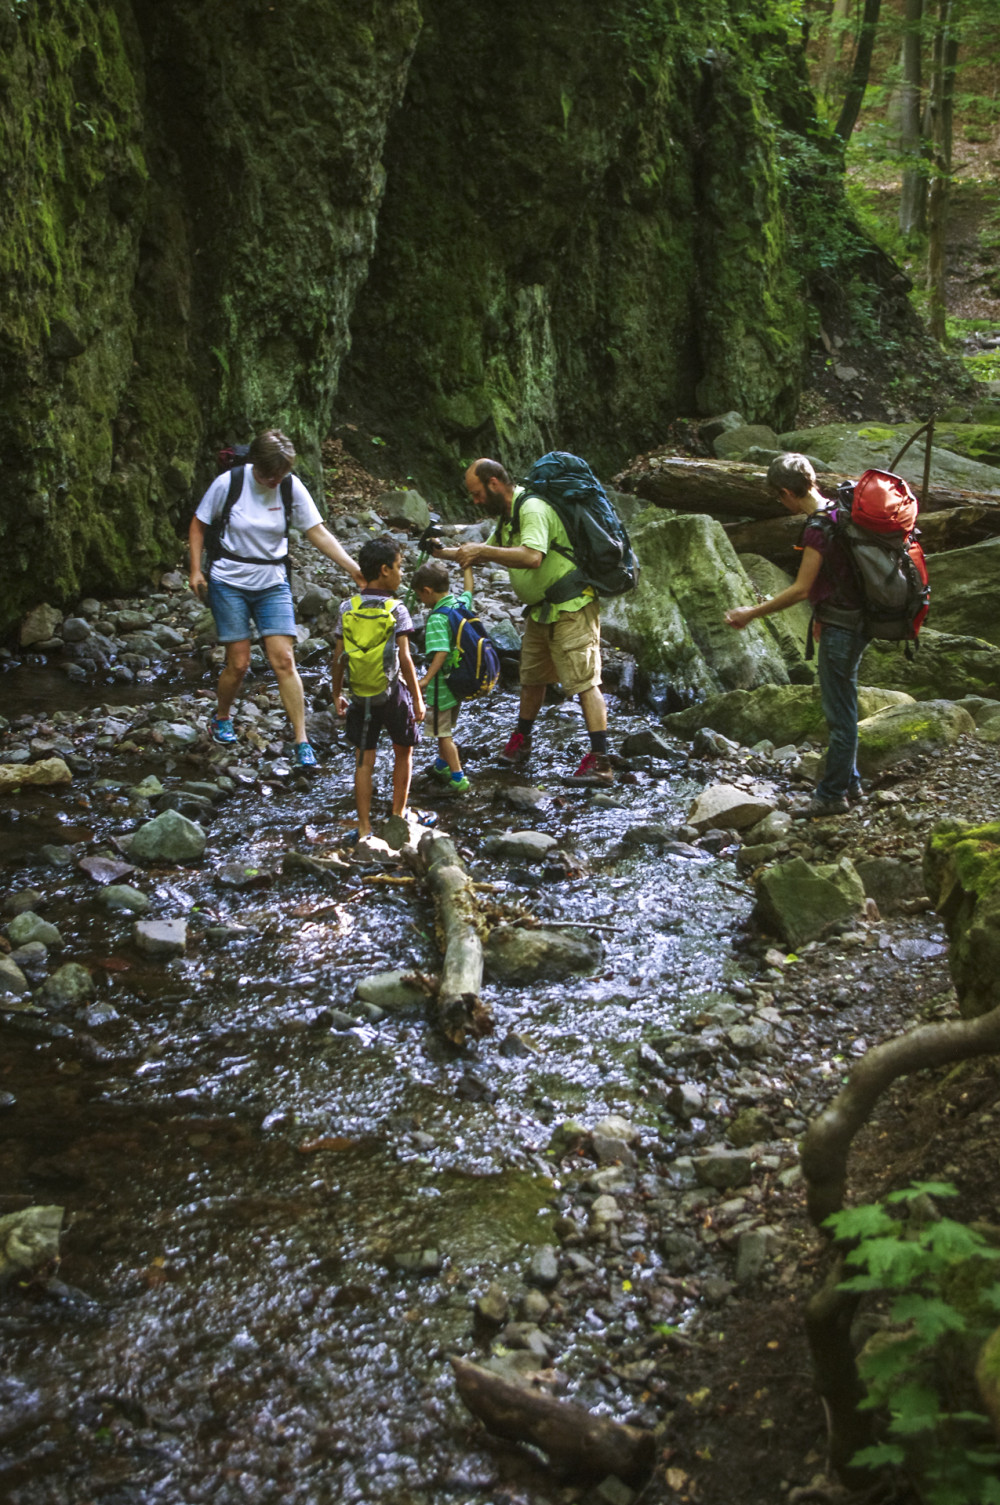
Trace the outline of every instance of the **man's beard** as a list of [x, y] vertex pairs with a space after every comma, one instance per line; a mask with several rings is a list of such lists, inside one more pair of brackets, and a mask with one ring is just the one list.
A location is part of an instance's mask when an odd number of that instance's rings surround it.
[[507, 513], [506, 499], [502, 495], [487, 489], [484, 501], [480, 504], [483, 511], [490, 517], [501, 518], [505, 517]]

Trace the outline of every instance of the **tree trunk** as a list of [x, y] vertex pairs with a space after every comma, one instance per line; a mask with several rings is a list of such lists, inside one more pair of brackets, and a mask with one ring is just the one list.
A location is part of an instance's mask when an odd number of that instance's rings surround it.
[[846, 144], [849, 140], [858, 118], [869, 76], [872, 55], [881, 6], [881, 0], [865, 0], [864, 11], [847, 91], [834, 133]]
[[847, 27], [850, 0], [834, 0], [832, 11], [817, 84], [817, 95], [828, 104], [836, 91], [836, 82], [843, 50], [845, 32]]
[[483, 925], [472, 884], [451, 840], [437, 832], [428, 832], [419, 840], [418, 853], [435, 900], [444, 960], [438, 996], [438, 1021], [444, 1034], [456, 1045], [464, 1045], [467, 1033], [479, 1036], [492, 1031], [493, 1019], [488, 1009], [481, 1001], [479, 995], [482, 980], [483, 960], [480, 930]]
[[[682, 512], [703, 513], [733, 521], [762, 520], [789, 517], [780, 503], [767, 495], [762, 468], [734, 461], [695, 461], [672, 457], [655, 457], [650, 470], [629, 475], [628, 486], [640, 497], [658, 506]], [[932, 512], [970, 505], [982, 506], [985, 510], [1000, 509], [1000, 495], [967, 491], [952, 486], [936, 485], [930, 488], [923, 511]], [[858, 479], [835, 473], [822, 473], [817, 480], [818, 489], [828, 498], [834, 499], [839, 482]]]
[[930, 333], [942, 343], [946, 337], [946, 240], [950, 191], [954, 80], [957, 59], [958, 43], [953, 30], [956, 6], [953, 0], [941, 0], [938, 25], [934, 45], [934, 73], [931, 95], [933, 145], [929, 213], [928, 278]]
[[923, 232], [926, 227], [927, 175], [921, 126], [921, 68], [923, 0], [906, 0], [902, 49], [902, 77], [900, 123], [900, 145], [904, 161], [899, 217], [899, 230], [907, 236]]

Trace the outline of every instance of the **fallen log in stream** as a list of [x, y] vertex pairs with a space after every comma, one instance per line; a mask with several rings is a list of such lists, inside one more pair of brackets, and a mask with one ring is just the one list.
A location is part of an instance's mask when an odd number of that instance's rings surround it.
[[444, 1034], [455, 1044], [463, 1045], [469, 1032], [478, 1037], [490, 1032], [493, 1026], [492, 1016], [479, 997], [484, 969], [481, 931], [484, 926], [472, 883], [450, 838], [436, 831], [428, 831], [421, 838], [417, 850], [421, 871], [427, 879], [434, 898], [444, 959], [438, 996], [438, 1022]]
[[[654, 457], [652, 469], [639, 473], [631, 472], [626, 483], [636, 495], [659, 506], [682, 512], [703, 513], [730, 520], [762, 520], [786, 516], [785, 508], [765, 490], [765, 470], [760, 467], [737, 462], [690, 460], [677, 457]], [[965, 491], [953, 486], [932, 484], [921, 507], [924, 513], [971, 506], [1000, 510], [1000, 491], [987, 493]], [[817, 477], [817, 488], [831, 500], [835, 499], [837, 486], [844, 481], [855, 481], [857, 477], [828, 472]]]
[[458, 1393], [464, 1404], [494, 1435], [539, 1447], [566, 1475], [596, 1484], [612, 1474], [631, 1486], [641, 1484], [652, 1472], [656, 1448], [653, 1433], [593, 1414], [577, 1404], [561, 1400], [527, 1385], [514, 1383], [482, 1367], [458, 1358], [452, 1358]]

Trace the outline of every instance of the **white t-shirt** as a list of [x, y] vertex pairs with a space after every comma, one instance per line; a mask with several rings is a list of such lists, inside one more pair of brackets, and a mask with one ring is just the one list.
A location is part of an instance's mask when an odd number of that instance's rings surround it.
[[[275, 565], [246, 564], [220, 557], [212, 567], [214, 578], [231, 586], [253, 592], [267, 590], [286, 581], [285, 557], [287, 550], [284, 509], [280, 486], [271, 488], [258, 485], [253, 475], [253, 467], [249, 463], [244, 466], [243, 488], [230, 513], [222, 543], [233, 552], [259, 558], [274, 558]], [[292, 475], [292, 525], [304, 533], [323, 520], [318, 509], [301, 481]], [[229, 490], [231, 471], [218, 475], [206, 490], [195, 515], [207, 526], [222, 513]]]

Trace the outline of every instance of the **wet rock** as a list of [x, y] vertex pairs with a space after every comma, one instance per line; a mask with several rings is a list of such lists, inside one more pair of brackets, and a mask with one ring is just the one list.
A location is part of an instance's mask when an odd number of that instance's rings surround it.
[[663, 760], [674, 759], [677, 755], [677, 749], [656, 732], [649, 728], [633, 733], [624, 738], [621, 745], [621, 752], [626, 758], [650, 756]]
[[475, 1300], [475, 1312], [480, 1319], [488, 1324], [499, 1327], [507, 1321], [510, 1306], [508, 1294], [497, 1282], [493, 1282], [483, 1294]]
[[426, 1004], [428, 997], [427, 991], [411, 973], [394, 970], [367, 976], [359, 980], [356, 986], [356, 994], [359, 999], [390, 1012], [418, 1008]]
[[698, 1184], [723, 1190], [748, 1184], [752, 1176], [752, 1157], [743, 1150], [717, 1147], [691, 1158]]
[[9, 956], [0, 954], [0, 1009], [4, 1006], [5, 1000], [21, 998], [29, 994], [30, 990], [28, 981], [22, 970]]
[[536, 1250], [532, 1256], [526, 1275], [526, 1282], [530, 1285], [544, 1291], [552, 1288], [558, 1283], [559, 1275], [558, 1257], [554, 1248], [547, 1244]]
[[758, 1058], [770, 1054], [771, 1032], [768, 1026], [762, 1021], [754, 1021], [750, 1023], [734, 1025], [726, 1033], [726, 1037], [738, 1055]]
[[771, 1121], [763, 1110], [755, 1107], [749, 1107], [742, 1110], [729, 1125], [727, 1136], [735, 1148], [747, 1148], [757, 1143], [771, 1139], [774, 1135], [774, 1129]]
[[384, 493], [376, 502], [376, 509], [385, 521], [390, 524], [403, 525], [415, 533], [419, 533], [426, 529], [431, 520], [428, 504], [419, 492], [412, 488]]
[[764, 1226], [741, 1233], [738, 1243], [736, 1274], [736, 1280], [739, 1285], [745, 1285], [759, 1278], [779, 1247], [781, 1237], [774, 1228]]
[[152, 730], [155, 735], [155, 740], [171, 750], [181, 750], [195, 746], [200, 740], [202, 735], [198, 728], [183, 722], [174, 722], [158, 721], [153, 724]]
[[589, 1140], [590, 1133], [588, 1127], [580, 1121], [569, 1119], [556, 1127], [551, 1134], [548, 1148], [550, 1153], [559, 1158], [576, 1150]]
[[79, 963], [67, 963], [61, 967], [46, 980], [41, 989], [41, 998], [46, 1005], [53, 1008], [75, 1007], [84, 1003], [96, 995], [96, 985], [88, 969]]
[[92, 636], [93, 629], [90, 623], [82, 617], [67, 617], [63, 623], [62, 634], [64, 641], [68, 643], [80, 643]]
[[482, 843], [482, 851], [486, 854], [529, 864], [544, 861], [558, 844], [555, 838], [544, 833], [529, 831], [497, 833], [486, 836]]
[[440, 1269], [443, 1261], [438, 1249], [426, 1248], [421, 1250], [393, 1252], [389, 1257], [389, 1267], [403, 1274], [424, 1275], [436, 1274]]
[[522, 983], [543, 979], [558, 980], [580, 973], [592, 972], [601, 965], [603, 948], [599, 938], [583, 930], [540, 927], [533, 929], [511, 925], [501, 925], [492, 928], [484, 950], [484, 965], [488, 976], [499, 981]]
[[135, 871], [134, 865], [117, 859], [100, 855], [81, 858], [77, 866], [100, 884], [112, 884], [115, 879], [127, 876]]
[[550, 1309], [550, 1302], [540, 1289], [532, 1289], [523, 1294], [518, 1304], [518, 1315], [522, 1321], [537, 1324], [544, 1320]]
[[73, 852], [70, 847], [46, 843], [41, 846], [40, 852], [43, 857], [52, 867], [63, 868], [72, 866], [74, 861]]
[[32, 941], [18, 948], [10, 954], [10, 960], [32, 981], [38, 982], [44, 979], [48, 970], [48, 949], [42, 942]]
[[588, 1229], [592, 1237], [596, 1239], [603, 1237], [610, 1226], [621, 1223], [624, 1219], [624, 1215], [615, 1197], [608, 1193], [604, 1193], [597, 1196], [591, 1206], [588, 1221]]
[[32, 609], [21, 622], [19, 641], [22, 648], [32, 647], [52, 639], [56, 629], [62, 619], [62, 614], [55, 608], [44, 602]]
[[167, 810], [137, 830], [129, 846], [129, 856], [150, 863], [158, 862], [181, 863], [197, 860], [203, 855], [208, 839], [201, 826], [175, 811]]
[[131, 796], [138, 799], [153, 799], [164, 792], [164, 787], [158, 778], [154, 775], [148, 775], [138, 784], [134, 786], [128, 791]]
[[551, 797], [547, 795], [540, 789], [521, 786], [508, 787], [502, 791], [502, 796], [506, 802], [516, 809], [527, 810], [543, 810], [548, 808], [552, 802]]
[[747, 831], [744, 839], [745, 843], [753, 845], [781, 842], [788, 836], [793, 824], [792, 815], [786, 811], [775, 809]]
[[6, 914], [17, 915], [27, 910], [37, 912], [44, 903], [44, 895], [39, 891], [31, 888], [17, 891], [6, 896], [3, 902], [3, 909]]
[[102, 890], [97, 899], [109, 911], [119, 911], [137, 914], [146, 914], [150, 908], [151, 901], [148, 895], [128, 885], [118, 885], [112, 884]]
[[[756, 881], [755, 917], [764, 929], [781, 937], [794, 949], [826, 934], [835, 926], [855, 914], [860, 906], [848, 893], [848, 884], [823, 875], [799, 856], [784, 863], [779, 863], [761, 873]], [[857, 879], [862, 901], [864, 888]]]
[[211, 819], [214, 813], [214, 802], [212, 798], [194, 794], [185, 790], [177, 789], [164, 792], [156, 798], [155, 807], [158, 812], [173, 810], [198, 823]]
[[553, 1339], [542, 1333], [536, 1324], [528, 1322], [510, 1322], [504, 1328], [500, 1336], [502, 1343], [512, 1350], [525, 1350], [533, 1354], [543, 1361], [547, 1361], [555, 1351], [556, 1345]]
[[73, 774], [62, 757], [49, 757], [30, 764], [16, 763], [0, 763], [0, 794], [26, 785], [39, 786], [48, 786], [72, 783]]
[[187, 921], [181, 918], [154, 921], [137, 921], [133, 927], [133, 936], [137, 947], [142, 954], [153, 959], [166, 959], [183, 955], [187, 945]]
[[64, 1209], [58, 1206], [32, 1206], [10, 1214], [0, 1217], [0, 1287], [6, 1285], [13, 1277], [29, 1273], [57, 1259], [59, 1254], [59, 1237], [62, 1224]]
[[741, 830], [755, 825], [774, 810], [773, 801], [749, 794], [743, 790], [731, 785], [714, 785], [703, 791], [694, 802], [688, 816], [688, 822], [700, 832], [716, 829], [727, 830]]
[[57, 927], [29, 910], [24, 910], [11, 921], [7, 928], [7, 934], [12, 944], [19, 947], [37, 941], [49, 949], [61, 949], [64, 943], [61, 935]]
[[665, 826], [649, 823], [636, 823], [628, 828], [623, 835], [623, 846], [627, 849], [637, 849], [644, 848], [665, 849], [673, 844], [674, 832]]
[[703, 1114], [705, 1107], [704, 1095], [698, 1087], [691, 1083], [681, 1083], [671, 1087], [666, 1098], [666, 1107], [672, 1115], [686, 1121]]

